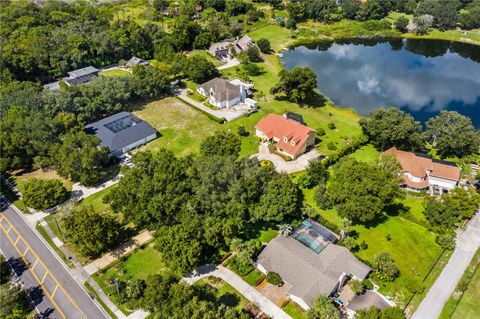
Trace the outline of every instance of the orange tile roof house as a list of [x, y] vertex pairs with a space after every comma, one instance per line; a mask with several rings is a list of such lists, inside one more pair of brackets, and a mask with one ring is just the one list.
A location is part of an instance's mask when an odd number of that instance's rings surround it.
[[256, 124], [256, 135], [265, 141], [276, 143], [275, 147], [277, 151], [294, 159], [298, 157], [314, 146], [316, 131], [291, 119], [275, 114], [269, 114]]
[[434, 159], [424, 154], [408, 152], [399, 150], [395, 147], [393, 147], [384, 152], [386, 153], [395, 155], [402, 168], [403, 176], [401, 183], [405, 188], [416, 191], [427, 190], [432, 194], [439, 194], [446, 193], [455, 187], [456, 187], [460, 178], [460, 170], [453, 162], [442, 161]]

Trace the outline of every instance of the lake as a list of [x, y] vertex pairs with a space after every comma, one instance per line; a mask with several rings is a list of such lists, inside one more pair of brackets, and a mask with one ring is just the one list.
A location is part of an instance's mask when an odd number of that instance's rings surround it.
[[361, 115], [368, 115], [370, 111], [380, 106], [394, 106], [412, 114], [416, 120], [424, 122], [444, 109], [457, 111], [470, 117], [476, 127], [480, 128], [480, 47], [456, 42], [432, 40], [415, 40], [399, 39], [378, 41], [361, 39], [330, 42], [322, 42], [312, 45], [296, 47], [283, 52], [283, 63], [288, 70], [296, 66], [307, 66], [316, 72], [319, 90], [337, 105], [356, 109]]

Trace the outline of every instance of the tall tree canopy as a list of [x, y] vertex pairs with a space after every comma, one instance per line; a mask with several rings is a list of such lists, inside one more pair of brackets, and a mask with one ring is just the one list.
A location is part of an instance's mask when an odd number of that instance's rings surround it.
[[307, 67], [294, 66], [290, 71], [286, 70], [282, 70], [279, 74], [280, 81], [271, 90], [273, 94], [284, 93], [287, 100], [298, 103], [303, 103], [312, 98], [316, 95], [316, 91], [317, 85], [315, 72]]
[[328, 188], [328, 194], [332, 201], [336, 205], [338, 213], [342, 217], [347, 218], [355, 222], [368, 222], [373, 220], [383, 214], [386, 208], [396, 200], [404, 195], [398, 186], [398, 177], [378, 165], [374, 165], [363, 162], [359, 162], [352, 158], [345, 158], [334, 166], [334, 176]]
[[480, 148], [480, 132], [474, 128], [470, 118], [466, 117], [455, 111], [441, 111], [440, 114], [430, 119], [426, 123], [426, 129], [425, 134], [433, 143], [439, 154], [444, 157], [455, 156], [460, 157], [474, 153], [479, 152]]
[[26, 205], [29, 207], [40, 210], [44, 210], [50, 208], [63, 202], [68, 198], [68, 192], [62, 182], [58, 180], [40, 180], [35, 178], [26, 182], [22, 193], [22, 197]]
[[410, 151], [421, 150], [423, 149], [424, 141], [422, 137], [422, 128], [420, 123], [414, 120], [412, 116], [396, 108], [380, 108], [371, 112], [370, 116], [360, 120], [360, 124], [364, 133], [375, 146], [381, 150], [385, 150], [393, 146], [403, 150]]
[[200, 153], [205, 156], [231, 156], [238, 157], [240, 152], [241, 146], [241, 141], [239, 137], [235, 134], [231, 132], [225, 131], [217, 131], [214, 135], [208, 137], [203, 140], [200, 146]]

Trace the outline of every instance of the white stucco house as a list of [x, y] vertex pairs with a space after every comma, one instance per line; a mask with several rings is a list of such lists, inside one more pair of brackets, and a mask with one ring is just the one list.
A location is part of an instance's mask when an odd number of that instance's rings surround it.
[[247, 93], [246, 88], [242, 85], [237, 85], [233, 84], [226, 80], [222, 78], [217, 77], [201, 85], [197, 88], [197, 92], [201, 95], [207, 98], [208, 102], [213, 105], [219, 108], [228, 108], [238, 104], [244, 102], [247, 97]]
[[419, 153], [408, 152], [399, 150], [395, 147], [393, 147], [384, 152], [387, 154], [393, 154], [399, 162], [402, 168], [402, 177], [400, 184], [407, 189], [414, 191], [420, 191], [425, 190], [432, 194], [442, 194], [448, 192], [457, 186], [460, 179], [460, 170], [455, 163], [433, 159], [427, 155]]

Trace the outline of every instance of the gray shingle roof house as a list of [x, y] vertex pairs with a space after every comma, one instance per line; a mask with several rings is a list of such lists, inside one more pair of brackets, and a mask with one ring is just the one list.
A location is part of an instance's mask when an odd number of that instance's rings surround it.
[[157, 136], [157, 131], [146, 122], [128, 112], [121, 112], [103, 119], [97, 122], [85, 126], [85, 131], [89, 134], [94, 134], [102, 141], [100, 146], [109, 148], [111, 156], [116, 156], [118, 157], [132, 149], [144, 144], [156, 138]]
[[143, 65], [145, 66], [150, 64], [149, 62], [143, 59], [134, 56], [128, 60], [125, 65], [127, 68], [131, 68], [136, 65]]
[[84, 83], [88, 82], [93, 78], [98, 76], [100, 71], [97, 68], [90, 66], [87, 67], [68, 72], [69, 77], [64, 79], [65, 83], [68, 85], [72, 85]]
[[246, 90], [243, 85], [235, 85], [226, 80], [222, 78], [217, 77], [205, 83], [198, 87], [197, 92], [202, 95], [208, 98], [208, 102], [220, 108], [228, 107], [233, 106], [245, 100], [247, 96]]
[[244, 35], [242, 38], [234, 40], [225, 40], [221, 42], [212, 44], [208, 50], [211, 55], [219, 59], [225, 59], [229, 57], [234, 53], [238, 54], [241, 53], [253, 45], [253, 41], [248, 35]]
[[[360, 280], [364, 280], [372, 269], [360, 261], [346, 248], [336, 245], [331, 241], [336, 239], [328, 234], [328, 229], [310, 220], [303, 224], [293, 232], [291, 236], [279, 236], [275, 238], [266, 246], [257, 259], [257, 267], [264, 273], [272, 271], [278, 273], [286, 283], [292, 286], [288, 294], [293, 301], [308, 310], [318, 295], [330, 295], [342, 288], [346, 281], [348, 276], [352, 276]], [[321, 230], [319, 234], [315, 229]]]

